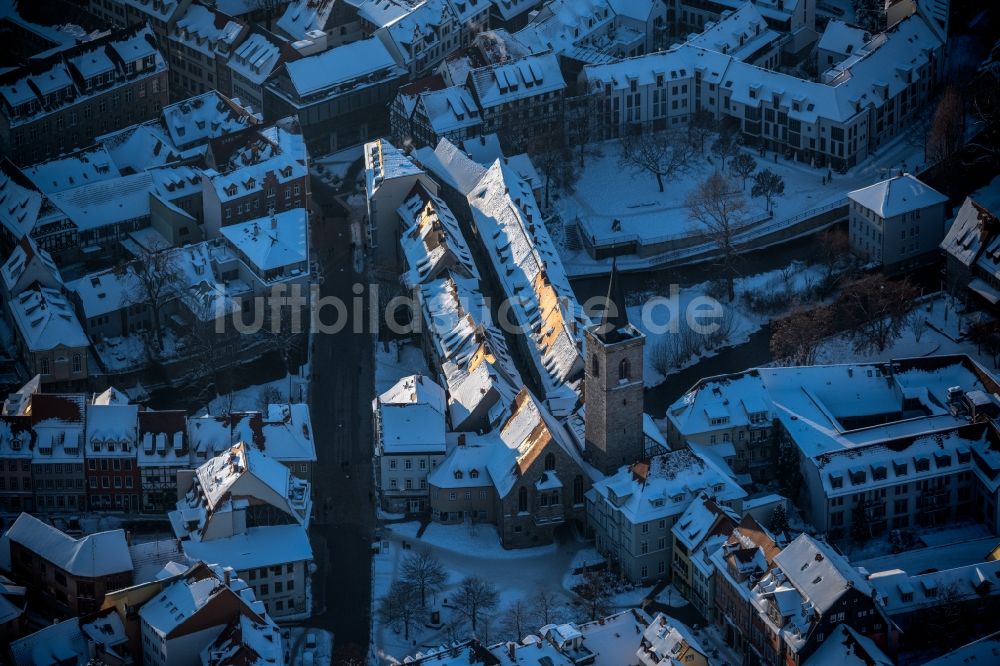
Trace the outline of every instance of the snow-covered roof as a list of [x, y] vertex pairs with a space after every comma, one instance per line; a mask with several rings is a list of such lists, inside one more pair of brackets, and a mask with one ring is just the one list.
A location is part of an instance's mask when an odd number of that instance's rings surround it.
[[968, 666], [972, 664], [990, 664], [1000, 656], [1000, 632], [996, 632], [952, 650], [941, 656], [926, 662], [926, 666]]
[[30, 235], [25, 235], [18, 242], [9, 256], [0, 267], [0, 276], [8, 292], [13, 294], [21, 279], [33, 262], [37, 261], [52, 280], [54, 285], [62, 284], [62, 279], [58, 268], [48, 252], [38, 247]]
[[182, 543], [186, 556], [208, 562], [224, 563], [240, 571], [298, 562], [310, 562], [313, 558], [307, 530], [300, 525], [274, 525], [248, 528], [245, 532], [231, 536], [205, 540], [187, 540]]
[[381, 41], [376, 36], [336, 47], [318, 54], [287, 63], [285, 67], [291, 83], [299, 97], [306, 97], [327, 91], [336, 92], [404, 73]]
[[211, 181], [219, 200], [224, 203], [263, 191], [266, 178], [271, 175], [281, 184], [307, 177], [308, 171], [304, 164], [287, 152], [282, 152], [262, 161], [247, 164], [223, 174], [212, 176]]
[[[700, 658], [700, 661], [708, 662], [708, 652], [702, 647], [697, 639], [687, 627], [660, 612], [653, 619], [645, 629], [642, 638], [642, 647], [637, 651], [642, 663], [651, 666], [682, 664]], [[652, 659], [644, 659], [647, 653]]]
[[344, 0], [295, 0], [287, 5], [284, 12], [275, 23], [275, 27], [286, 34], [294, 41], [308, 39], [311, 31], [326, 31], [327, 23], [335, 5]]
[[421, 93], [416, 100], [417, 106], [421, 107], [435, 133], [441, 135], [461, 129], [476, 127], [482, 123], [477, 105], [468, 89], [463, 85], [456, 85], [450, 87]]
[[857, 570], [852, 567], [845, 557], [834, 551], [832, 547], [806, 534], [801, 534], [778, 554], [774, 559], [788, 581], [798, 591], [803, 603], [809, 603], [820, 615], [824, 615], [840, 598], [846, 592], [853, 587], [865, 596], [870, 597], [872, 592], [871, 586]]
[[427, 478], [429, 485], [441, 489], [479, 487], [488, 487], [493, 484], [487, 470], [487, 465], [493, 453], [494, 440], [490, 437], [480, 437], [469, 432], [465, 437], [466, 443], [450, 445], [446, 457], [431, 470]]
[[42, 206], [44, 196], [30, 180], [7, 158], [3, 157], [0, 161], [0, 222], [14, 239], [19, 239], [30, 232], [38, 219]]
[[[87, 406], [86, 454], [90, 457], [130, 457], [135, 458], [138, 441], [138, 405], [128, 403], [128, 399], [122, 395], [124, 403], [119, 399], [111, 404], [103, 404], [97, 400]], [[109, 391], [115, 391], [112, 387]]]
[[73, 576], [87, 578], [97, 578], [132, 571], [133, 567], [129, 553], [124, 530], [119, 529], [95, 533], [78, 538], [71, 537], [52, 526], [27, 513], [21, 513], [6, 533], [7, 538], [49, 561], [56, 567]]
[[849, 192], [848, 197], [855, 202], [883, 218], [888, 218], [947, 202], [948, 198], [908, 173], [896, 176], [867, 187]]
[[35, 632], [10, 643], [9, 650], [15, 666], [36, 666], [40, 664], [87, 664], [91, 656], [88, 642], [80, 629], [80, 617], [73, 617], [66, 620], [49, 625]]
[[590, 323], [577, 302], [559, 256], [544, 224], [530, 187], [509, 168], [498, 160], [487, 172], [468, 197], [475, 225], [493, 265], [493, 271], [510, 302], [513, 317], [531, 339], [530, 352], [542, 380], [542, 389], [546, 399], [557, 414], [567, 414], [576, 403], [576, 392], [583, 368], [581, 352], [583, 331]]
[[264, 492], [263, 496], [255, 498], [284, 511], [300, 524], [309, 522], [304, 507], [309, 503], [302, 493], [308, 491], [308, 483], [292, 476], [288, 468], [248, 443], [240, 442], [222, 454], [210, 459], [196, 469], [197, 487], [178, 503], [179, 510], [200, 506], [203, 498], [207, 512], [215, 512], [231, 501], [241, 497], [253, 496], [246, 493]]
[[364, 152], [366, 179], [366, 189], [369, 199], [373, 196], [383, 181], [388, 180], [415, 176], [424, 173], [410, 158], [388, 141], [383, 138], [364, 144]]
[[247, 29], [247, 25], [223, 13], [193, 2], [188, 7], [186, 12], [175, 23], [168, 37], [169, 40], [182, 43], [188, 48], [199, 52], [213, 60], [217, 54], [224, 57]]
[[376, 408], [379, 414], [380, 444], [383, 452], [389, 454], [412, 453], [443, 453], [445, 449], [445, 422], [446, 400], [444, 390], [430, 378], [419, 375], [411, 375], [401, 379], [392, 387], [376, 399]]
[[96, 137], [95, 141], [107, 149], [117, 167], [123, 172], [135, 173], [151, 167], [159, 166], [180, 159], [182, 152], [172, 144], [160, 121], [155, 120], [144, 123], [133, 125], [120, 130]]
[[[1000, 233], [1000, 219], [992, 212], [979, 204], [968, 196], [962, 205], [941, 244], [941, 248], [965, 266], [971, 266], [976, 263], [983, 249], [988, 245], [992, 246], [994, 241]], [[989, 256], [987, 260], [995, 265], [1000, 263], [1000, 252], [995, 256]], [[995, 272], [995, 268], [989, 272]]]
[[496, 10], [501, 16], [503, 21], [508, 21], [534, 8], [540, 4], [542, 0], [492, 0]]
[[281, 55], [279, 47], [271, 42], [263, 35], [255, 33], [251, 35], [240, 45], [236, 48], [229, 60], [229, 67], [251, 82], [259, 85], [263, 83], [278, 66]]
[[641, 523], [669, 516], [682, 514], [702, 492], [709, 494], [718, 502], [725, 503], [746, 497], [746, 492], [710, 460], [701, 457], [686, 448], [653, 457], [648, 463], [639, 463], [630, 467], [622, 467], [617, 473], [595, 483], [592, 489], [623, 514], [630, 523]]
[[26, 347], [32, 351], [46, 351], [61, 346], [72, 348], [88, 347], [89, 340], [82, 327], [73, 308], [60, 291], [36, 285], [36, 288], [28, 289], [13, 297], [8, 304], [17, 330]]
[[862, 28], [837, 19], [830, 19], [817, 44], [817, 50], [840, 54], [846, 57], [861, 49], [870, 39], [870, 35]]
[[152, 2], [149, 0], [121, 0], [123, 4], [127, 5], [133, 9], [151, 18], [165, 22], [174, 17], [181, 7], [182, 3], [177, 0], [162, 0], [159, 2]]
[[[506, 421], [493, 433], [497, 441], [493, 445], [493, 450], [487, 463], [487, 469], [500, 498], [506, 497], [519, 477], [525, 472], [551, 442], [562, 448], [563, 452], [582, 467], [582, 462], [578, 451], [564, 428], [527, 388], [522, 388], [515, 399], [512, 412]], [[554, 471], [546, 473], [554, 476]]]
[[[269, 620], [264, 612], [257, 613], [254, 608], [258, 608], [253, 592], [242, 579], [231, 576], [228, 588], [223, 575], [204, 575], [204, 567], [189, 568], [190, 574], [168, 584], [155, 596], [150, 599], [139, 608], [139, 615], [144, 624], [163, 637], [172, 638], [172, 632], [195, 616], [214, 599], [221, 595], [233, 594], [242, 601], [238, 611], [240, 616], [248, 615], [259, 621]], [[213, 626], [227, 622], [230, 618], [205, 618]], [[234, 566], [225, 560], [201, 560], [202, 561]]]
[[420, 300], [429, 340], [442, 364], [441, 373], [447, 385], [449, 410], [452, 428], [463, 431], [466, 420], [476, 412], [484, 401], [491, 401], [489, 407], [497, 421], [503, 416], [523, 382], [510, 355], [502, 332], [493, 324], [489, 309], [476, 281], [449, 274], [446, 278], [423, 284], [420, 289]]
[[401, 235], [400, 242], [409, 270], [401, 277], [410, 290], [419, 285], [439, 278], [446, 271], [451, 271], [463, 277], [478, 279], [480, 274], [456, 219], [445, 202], [418, 184], [398, 210], [401, 221]]
[[[549, 0], [528, 23], [528, 24], [514, 35], [516, 39], [536, 52], [550, 51], [554, 53], [562, 54], [573, 50], [577, 46], [590, 47], [592, 36], [598, 35], [597, 42], [612, 43], [606, 28], [615, 21], [615, 12], [611, 10], [608, 0]], [[622, 33], [633, 33], [627, 26], [620, 26]]]
[[674, 538], [685, 546], [689, 552], [693, 551], [712, 535], [729, 535], [736, 526], [739, 517], [729, 509], [717, 503], [706, 494], [702, 493], [692, 502], [673, 526], [672, 531]]
[[30, 460], [32, 456], [32, 445], [35, 435], [28, 416], [11, 414], [1, 414], [0, 419], [0, 456], [10, 459], [25, 459]]
[[412, 12], [415, 8], [421, 4], [421, 0], [359, 0], [356, 4], [359, 18], [379, 28], [383, 27], [400, 20]]
[[187, 438], [187, 422], [185, 413], [179, 410], [157, 411], [147, 409], [138, 413], [138, 459], [141, 466], [179, 466], [189, 464], [190, 459]]
[[130, 279], [131, 273], [124, 273], [111, 269], [91, 274], [70, 282], [66, 286], [68, 291], [77, 294], [85, 318], [91, 318], [118, 311], [144, 300], [138, 285]]
[[[153, 76], [165, 70], [166, 62], [156, 49], [155, 37], [149, 25], [138, 24], [33, 61], [27, 65], [0, 75], [0, 95], [7, 103], [8, 122], [12, 125], [19, 125], [59, 111], [72, 104], [79, 104], [90, 97], [107, 94], [108, 87], [88, 85], [94, 76], [111, 75], [110, 81], [116, 86], [134, 81], [135, 77]], [[147, 57], [153, 58], [153, 66], [129, 73], [128, 66]]]
[[846, 624], [839, 624], [808, 659], [803, 662], [803, 666], [893, 666], [894, 661], [890, 658], [878, 647], [873, 640], [861, 634]]
[[977, 598], [1000, 595], [1000, 560], [979, 561], [961, 566], [954, 566], [946, 560], [940, 560], [941, 569], [911, 574], [900, 569], [872, 573], [868, 581], [877, 592], [880, 604], [890, 616], [907, 614], [923, 609], [937, 607], [941, 602], [939, 594], [946, 589], [953, 595], [952, 600], [957, 603]]
[[147, 172], [143, 172], [88, 184], [54, 193], [49, 196], [52, 202], [79, 230], [87, 230], [145, 218], [150, 214], [149, 195], [153, 187], [152, 176]]
[[566, 83], [561, 73], [556, 55], [550, 53], [530, 56], [508, 63], [477, 68], [470, 75], [470, 82], [482, 108], [489, 108], [503, 104], [508, 104], [539, 95], [549, 94], [566, 88]]
[[236, 133], [258, 124], [259, 120], [246, 109], [217, 91], [213, 90], [167, 106], [162, 109], [163, 125], [169, 133], [172, 145], [181, 146], [203, 143], [216, 138]]
[[704, 31], [690, 38], [687, 43], [693, 46], [729, 55], [741, 60], [745, 60], [761, 49], [775, 44], [779, 38], [779, 34], [769, 28], [766, 21], [754, 4], [748, 2], [735, 11], [723, 16], [717, 23], [705, 26]]
[[533, 164], [529, 155], [524, 153], [507, 156], [504, 155], [498, 135], [491, 133], [467, 139], [459, 144], [460, 149], [466, 153], [468, 157], [482, 165], [486, 169], [499, 159], [525, 181], [529, 184], [532, 189], [540, 189], [543, 184], [543, 179]]
[[281, 631], [273, 621], [266, 617], [261, 622], [242, 614], [234, 620], [220, 633], [218, 637], [204, 648], [201, 653], [201, 666], [228, 666], [232, 664], [246, 664], [250, 666], [265, 666], [269, 664], [281, 664], [285, 658]]
[[308, 225], [306, 219], [306, 208], [295, 208], [269, 216], [222, 227], [221, 233], [257, 271], [265, 272], [287, 267], [295, 267], [308, 261], [307, 244]]
[[429, 147], [422, 147], [415, 150], [413, 154], [416, 161], [430, 172], [439, 180], [449, 185], [463, 195], [468, 195], [486, 173], [487, 167], [471, 159], [454, 144], [446, 138], [442, 138], [433, 150]]
[[33, 165], [22, 169], [23, 173], [43, 193], [48, 194], [74, 188], [83, 184], [111, 179], [121, 175], [111, 155], [104, 146], [97, 146]]

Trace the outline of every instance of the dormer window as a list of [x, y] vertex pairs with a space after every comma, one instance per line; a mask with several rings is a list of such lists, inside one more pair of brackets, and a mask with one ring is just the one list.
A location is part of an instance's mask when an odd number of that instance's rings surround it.
[[831, 475], [830, 477], [831, 487], [835, 489], [839, 489], [843, 487], [843, 477], [838, 475]]
[[479, 473], [477, 469], [472, 469], [469, 474], [470, 478], [475, 479], [479, 478]]
[[454, 478], [457, 479], [462, 479], [463, 477], [463, 472], [460, 470], [456, 470], [454, 473]]

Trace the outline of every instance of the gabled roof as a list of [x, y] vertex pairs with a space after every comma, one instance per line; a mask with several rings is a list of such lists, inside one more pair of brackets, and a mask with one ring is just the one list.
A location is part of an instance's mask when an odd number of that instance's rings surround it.
[[376, 36], [336, 47], [332, 49], [285, 64], [285, 68], [294, 89], [299, 97], [305, 97], [326, 91], [335, 92], [342, 87], [351, 87], [355, 82], [359, 85], [367, 83], [371, 77], [382, 71], [387, 71], [390, 76], [404, 74], [382, 42]]
[[455, 217], [446, 203], [426, 190], [423, 186], [418, 184], [398, 210], [402, 227], [400, 242], [409, 269], [402, 278], [411, 289], [418, 285], [440, 277], [444, 271], [452, 271], [464, 277], [478, 279], [479, 273], [467, 243]]
[[5, 535], [8, 539], [43, 557], [57, 567], [74, 576], [89, 578], [96, 578], [132, 571], [133, 569], [124, 530], [120, 529], [91, 534], [76, 539], [26, 513], [21, 513]]
[[121, 175], [106, 147], [101, 145], [58, 157], [23, 169], [24, 175], [33, 182], [42, 193], [50, 194], [94, 182], [107, 180]]
[[163, 125], [169, 133], [171, 142], [175, 145], [182, 146], [199, 143], [236, 133], [258, 124], [260, 120], [235, 102], [214, 90], [163, 107], [162, 113]]
[[547, 54], [528, 56], [519, 60], [499, 65], [489, 65], [473, 70], [470, 74], [470, 82], [481, 106], [487, 108], [565, 89], [566, 83], [559, 68], [557, 56], [548, 52]]
[[53, 286], [62, 285], [63, 281], [58, 268], [48, 252], [38, 247], [30, 235], [25, 234], [18, 242], [14, 249], [0, 268], [0, 275], [8, 292], [12, 294], [26, 271], [34, 261], [38, 262], [53, 281]]
[[884, 218], [892, 217], [912, 211], [947, 202], [948, 198], [909, 174], [902, 174], [867, 187], [847, 193], [850, 199]]
[[869, 638], [860, 634], [847, 624], [839, 624], [808, 659], [804, 661], [803, 666], [892, 666], [895, 662], [891, 659]]
[[[987, 247], [995, 248], [995, 241], [1000, 231], [1000, 219], [992, 212], [974, 201], [971, 197], [967, 197], [941, 243], [941, 248], [965, 266], [972, 266]], [[985, 257], [993, 266], [991, 273], [997, 271], [996, 266], [1000, 260], [1000, 251], [994, 256]]]
[[821, 542], [806, 534], [802, 534], [775, 556], [774, 561], [781, 569], [788, 581], [795, 587], [804, 602], [812, 605], [820, 615], [824, 614], [850, 589], [855, 588], [864, 596], [871, 597], [871, 586], [850, 564], [845, 557], [835, 552], [828, 544]]
[[17, 329], [27, 348], [32, 351], [45, 351], [61, 346], [72, 348], [80, 348], [89, 346], [89, 340], [78, 320], [75, 312], [61, 292], [46, 287], [36, 286], [17, 295], [8, 303]]

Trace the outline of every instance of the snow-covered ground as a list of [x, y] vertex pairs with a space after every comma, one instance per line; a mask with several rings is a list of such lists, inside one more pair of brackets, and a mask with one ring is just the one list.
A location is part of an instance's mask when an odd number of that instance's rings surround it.
[[411, 344], [401, 344], [396, 341], [390, 341], [384, 344], [380, 342], [376, 343], [376, 369], [375, 378], [376, 390], [379, 395], [388, 390], [401, 378], [409, 375], [416, 374], [430, 375], [423, 353], [419, 347]]
[[[702, 323], [718, 322], [727, 335], [719, 334], [716, 340], [712, 336], [695, 333], [688, 328], [686, 313], [699, 304], [702, 312], [711, 312], [711, 306], [705, 301], [696, 299], [712, 298], [709, 294], [719, 291], [717, 284], [701, 283], [677, 291], [675, 299], [668, 293], [647, 293], [637, 296], [643, 303], [628, 308], [629, 320], [646, 335], [644, 373], [646, 387], [656, 386], [665, 380], [664, 370], [673, 371], [694, 365], [702, 358], [714, 355], [720, 348], [742, 343], [771, 319], [799, 305], [823, 279], [825, 267], [794, 262], [785, 268], [737, 278], [734, 285], [736, 297], [732, 303], [725, 303], [723, 286], [721, 299], [716, 301], [721, 309], [721, 318], [696, 320]], [[763, 312], [751, 306], [751, 299], [760, 295], [781, 296], [778, 311]], [[675, 332], [669, 325], [675, 320], [678, 328]]]
[[[559, 601], [550, 620], [582, 622], [589, 619], [571, 588], [580, 582], [573, 572], [578, 568], [603, 562], [603, 558], [589, 544], [574, 542], [516, 550], [503, 550], [494, 526], [486, 524], [467, 525], [445, 525], [430, 523], [421, 538], [416, 538], [420, 523], [408, 522], [388, 526], [374, 558], [373, 599], [377, 608], [378, 600], [386, 595], [397, 575], [404, 557], [410, 552], [430, 552], [443, 564], [450, 575], [444, 590], [433, 600], [432, 608], [441, 611], [444, 627], [438, 629], [423, 627], [416, 630], [408, 642], [390, 627], [380, 625], [376, 619], [373, 635], [374, 650], [382, 663], [391, 663], [391, 658], [400, 659], [409, 654], [446, 643], [453, 638], [468, 638], [468, 624], [460, 621], [454, 629], [448, 628], [457, 617], [446, 601], [466, 576], [476, 576], [495, 584], [501, 601], [490, 615], [484, 636], [481, 626], [479, 637], [491, 642], [509, 639], [503, 621], [504, 612], [517, 600], [526, 602], [533, 611], [531, 600], [541, 589], [547, 591]], [[638, 606], [653, 588], [622, 586], [611, 596], [610, 607], [614, 611]], [[678, 593], [668, 586], [656, 596], [656, 600], [677, 607], [686, 605]], [[531, 617], [529, 624], [531, 632], [539, 629], [542, 623]]]
[[307, 363], [296, 373], [272, 381], [254, 385], [235, 391], [230, 394], [218, 395], [198, 414], [222, 414], [232, 411], [249, 411], [263, 409], [262, 398], [265, 390], [279, 401], [287, 401], [291, 390], [291, 402], [300, 402], [308, 395], [309, 367]]
[[884, 351], [874, 350], [855, 352], [850, 334], [837, 335], [824, 342], [817, 351], [816, 360], [818, 364], [879, 362], [897, 358], [928, 356], [934, 354], [967, 354], [988, 369], [995, 369], [992, 357], [986, 353], [980, 353], [975, 343], [963, 339], [959, 331], [967, 325], [973, 317], [979, 317], [977, 313], [958, 313], [954, 300], [941, 293], [917, 305], [900, 337], [889, 344]]
[[291, 666], [329, 666], [332, 662], [334, 637], [330, 632], [316, 627], [300, 626], [294, 626], [283, 630], [283, 645], [285, 653], [285, 663]]
[[973, 192], [970, 196], [980, 205], [994, 212], [1000, 211], [1000, 176], [997, 176], [987, 185]]
[[[594, 155], [588, 159], [572, 196], [561, 195], [554, 205], [564, 223], [583, 222], [580, 233], [591, 233], [606, 241], [613, 241], [612, 220], [621, 221], [620, 238], [633, 235], [650, 240], [663, 240], [701, 233], [697, 223], [691, 219], [684, 201], [689, 192], [715, 170], [723, 167], [718, 157], [706, 151], [689, 171], [667, 180], [664, 193], [659, 192], [655, 177], [645, 172], [639, 173], [620, 164], [620, 142], [613, 140], [594, 144]], [[848, 192], [884, 179], [899, 169], [917, 170], [921, 150], [900, 137], [879, 149], [866, 161], [843, 174], [833, 173], [832, 183], [822, 183], [829, 170], [780, 157], [775, 161], [775, 153], [767, 151], [763, 157], [755, 149], [743, 149], [757, 160], [757, 171], [768, 168], [782, 177], [785, 183], [784, 194], [774, 199], [774, 220], [792, 218], [806, 211], [842, 200]], [[570, 275], [585, 274], [610, 267], [610, 259], [595, 261], [583, 250], [568, 250], [556, 234], [564, 264]], [[764, 198], [751, 198], [752, 177], [743, 190], [748, 204], [747, 219], [762, 219], [767, 216]], [[740, 180], [735, 179], [735, 187], [741, 187]], [[713, 139], [705, 141], [709, 147]]]

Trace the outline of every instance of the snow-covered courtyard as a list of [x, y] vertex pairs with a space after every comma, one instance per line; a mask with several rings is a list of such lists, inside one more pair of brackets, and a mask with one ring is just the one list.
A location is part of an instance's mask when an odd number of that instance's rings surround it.
[[[589, 543], [575, 540], [526, 549], [503, 550], [494, 526], [487, 524], [443, 525], [431, 522], [419, 538], [420, 522], [405, 522], [387, 525], [374, 557], [373, 604], [375, 608], [400, 575], [400, 567], [405, 557], [414, 553], [427, 553], [438, 559], [448, 572], [448, 579], [442, 590], [429, 601], [430, 609], [441, 612], [441, 625], [436, 627], [421, 626], [412, 631], [408, 642], [403, 632], [382, 624], [374, 613], [373, 642], [378, 663], [392, 663], [416, 652], [439, 646], [468, 635], [468, 624], [449, 600], [466, 576], [475, 576], [493, 584], [499, 593], [499, 602], [486, 620], [480, 619], [479, 637], [487, 643], [514, 638], [505, 619], [511, 606], [520, 601], [529, 608], [527, 621], [530, 633], [542, 627], [541, 616], [533, 602], [542, 591], [554, 600], [549, 618], [551, 622], [585, 621], [587, 612], [572, 589], [581, 579], [573, 572], [582, 567], [599, 565], [604, 561]], [[612, 594], [608, 603], [609, 612], [640, 606], [653, 590], [621, 584]], [[688, 605], [676, 591], [667, 586], [656, 595], [655, 600], [675, 608]]]
[[[665, 192], [660, 192], [655, 177], [647, 172], [638, 172], [621, 162], [621, 142], [614, 140], [594, 144], [571, 195], [561, 195], [553, 206], [564, 224], [579, 223], [580, 232], [602, 244], [639, 238], [645, 243], [654, 243], [704, 233], [704, 229], [691, 216], [685, 204], [686, 196], [717, 169], [729, 175], [729, 167], [707, 149], [713, 141], [709, 138], [704, 153], [695, 157], [690, 167], [665, 181]], [[922, 149], [900, 137], [880, 148], [867, 160], [843, 174], [832, 172], [832, 182], [823, 183], [830, 170], [815, 167], [765, 151], [764, 155], [750, 147], [741, 149], [757, 161], [756, 172], [768, 168], [784, 180], [784, 193], [773, 200], [773, 220], [781, 221], [843, 200], [847, 192], [887, 177], [900, 170], [918, 170]], [[560, 250], [569, 275], [582, 275], [608, 269], [611, 260], [594, 261], [584, 250], [571, 250], [562, 242]], [[733, 177], [733, 186], [744, 194], [747, 204], [743, 222], [755, 224], [769, 219], [765, 199], [751, 197], [752, 177], [743, 185], [739, 177]], [[612, 228], [616, 219], [620, 225], [620, 232]]]

